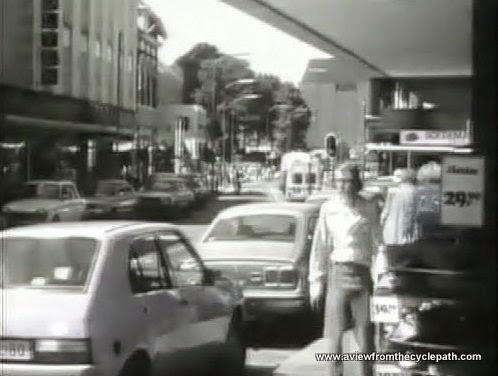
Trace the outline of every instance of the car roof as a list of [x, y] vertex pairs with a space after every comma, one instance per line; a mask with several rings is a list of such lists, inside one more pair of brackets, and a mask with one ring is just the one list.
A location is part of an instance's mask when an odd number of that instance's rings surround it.
[[280, 202], [273, 202], [269, 203], [253, 203], [234, 206], [226, 209], [221, 212], [218, 216], [227, 217], [244, 214], [262, 214], [265, 212], [269, 212], [273, 213], [278, 212], [292, 214], [312, 214], [319, 211], [319, 206], [313, 203], [302, 203]]
[[44, 179], [34, 179], [26, 182], [26, 184], [38, 184], [42, 183], [59, 184], [74, 184], [74, 182], [69, 180], [62, 180]]
[[152, 229], [169, 230], [167, 229], [179, 230], [179, 227], [169, 223], [139, 222], [141, 221], [86, 221], [84, 222], [68, 222], [46, 223], [35, 225], [17, 227], [5, 230], [0, 232], [0, 236], [5, 237], [52, 238], [60, 238], [72, 236], [79, 237], [86, 237], [101, 240], [109, 236], [117, 235], [131, 231], [143, 229]]
[[122, 184], [124, 183], [128, 184], [128, 182], [124, 179], [99, 179], [98, 182], [106, 182], [118, 184]]

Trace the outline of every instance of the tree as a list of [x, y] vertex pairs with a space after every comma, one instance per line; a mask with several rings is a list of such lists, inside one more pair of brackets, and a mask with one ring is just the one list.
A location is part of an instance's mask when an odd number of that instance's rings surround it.
[[216, 46], [205, 43], [199, 43], [184, 55], [177, 59], [176, 64], [181, 67], [184, 75], [183, 91], [182, 95], [183, 99], [183, 103], [188, 104], [195, 103], [194, 93], [201, 85], [198, 74], [202, 61], [209, 59], [216, 59], [221, 55]]

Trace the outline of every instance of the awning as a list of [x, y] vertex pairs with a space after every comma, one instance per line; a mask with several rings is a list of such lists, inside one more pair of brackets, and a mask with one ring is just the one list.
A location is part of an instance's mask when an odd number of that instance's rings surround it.
[[377, 144], [368, 143], [370, 144], [366, 144], [366, 151], [380, 151], [403, 152], [410, 152], [433, 153], [449, 153], [464, 154], [468, 154], [473, 152], [473, 148], [468, 148], [448, 146], [426, 146], [422, 145], [418, 146], [408, 145]]
[[1, 126], [14, 127], [31, 127], [41, 129], [64, 131], [69, 133], [74, 132], [86, 133], [111, 136], [124, 137], [133, 137], [133, 130], [129, 128], [123, 128], [113, 125], [107, 125], [73, 122], [29, 117], [7, 114], [2, 118]]

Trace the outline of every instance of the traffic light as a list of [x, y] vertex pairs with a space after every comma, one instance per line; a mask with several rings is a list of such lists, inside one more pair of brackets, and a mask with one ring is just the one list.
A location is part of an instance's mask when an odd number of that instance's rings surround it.
[[338, 144], [336, 135], [332, 133], [330, 133], [325, 136], [325, 148], [326, 152], [329, 157], [335, 157], [337, 152], [337, 144]]
[[41, 85], [47, 86], [50, 85], [57, 85], [59, 82], [59, 67], [60, 63], [59, 38], [59, 26], [61, 21], [60, 0], [42, 0], [41, 8], [42, 12], [41, 16], [40, 65], [40, 77]]

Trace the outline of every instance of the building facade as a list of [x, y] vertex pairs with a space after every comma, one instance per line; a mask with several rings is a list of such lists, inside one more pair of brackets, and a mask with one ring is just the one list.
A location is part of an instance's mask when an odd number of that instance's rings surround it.
[[[135, 132], [136, 85], [135, 72], [137, 49], [137, 0], [0, 0], [0, 93], [2, 104], [0, 111], [0, 123], [1, 181], [21, 182], [27, 179], [61, 177], [61, 170], [73, 170], [72, 175], [83, 192], [91, 188], [91, 184], [98, 176], [117, 175], [123, 157], [115, 152], [114, 143], [132, 139]], [[102, 163], [111, 159], [114, 163]]]

